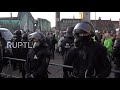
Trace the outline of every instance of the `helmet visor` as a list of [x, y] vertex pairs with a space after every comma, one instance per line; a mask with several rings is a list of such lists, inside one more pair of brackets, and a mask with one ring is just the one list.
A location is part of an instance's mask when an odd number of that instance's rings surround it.
[[76, 32], [80, 33], [80, 31], [85, 31], [89, 34], [91, 34], [91, 31], [92, 29], [90, 25], [86, 23], [80, 23], [76, 25], [74, 29], [75, 31], [76, 29]]

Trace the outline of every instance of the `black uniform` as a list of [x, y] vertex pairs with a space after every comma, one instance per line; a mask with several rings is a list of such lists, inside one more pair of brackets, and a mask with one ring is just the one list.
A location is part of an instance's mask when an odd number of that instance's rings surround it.
[[[99, 77], [100, 78], [104, 78], [108, 77], [111, 71], [111, 65], [109, 61], [108, 61], [106, 48], [100, 44], [96, 42], [91, 41], [91, 42], [84, 44], [83, 47], [74, 47], [70, 50], [68, 54], [66, 55], [64, 64], [66, 65], [73, 66], [74, 70], [73, 68], [73, 72], [72, 69], [63, 68], [64, 72], [64, 77], [66, 78], [70, 77], [68, 75], [68, 71], [67, 73], [66, 69], [68, 70], [70, 70], [74, 73], [72, 73], [74, 77], [83, 78], [85, 78], [85, 76], [87, 77], [94, 77], [92, 76], [94, 73], [94, 69], [96, 73], [95, 72], [95, 76]], [[86, 70], [87, 71], [86, 76], [85, 74]]]
[[[24, 43], [25, 41], [26, 45], [26, 47], [23, 43], [23, 46], [21, 48], [21, 59], [23, 59], [27, 60], [27, 56], [29, 49], [28, 45], [29, 47], [28, 34], [26, 33], [24, 33], [22, 37], [22, 42]], [[22, 66], [21, 72], [22, 70], [22, 77], [25, 78], [25, 71], [24, 66], [25, 62], [20, 63], [22, 64], [21, 68]]]
[[5, 47], [7, 44], [7, 43], [4, 38], [1, 37], [1, 41], [3, 52], [3, 56], [6, 56], [5, 51]]
[[60, 46], [62, 50], [61, 53], [64, 59], [65, 53], [66, 55], [69, 50], [74, 44], [74, 40], [73, 31], [74, 27], [68, 27], [66, 30], [66, 39], [65, 37]]
[[70, 49], [74, 44], [74, 37], [66, 37], [62, 42], [60, 46], [62, 50], [61, 53], [63, 57], [64, 57], [64, 56]]
[[0, 41], [0, 74], [2, 72], [3, 66], [3, 50], [1, 40]]
[[29, 49], [28, 45], [29, 46], [28, 34], [26, 33], [24, 33], [22, 37], [22, 42], [24, 43], [25, 41], [26, 45], [26, 47], [23, 43], [23, 46], [21, 48], [21, 55], [22, 57], [21, 58], [26, 60], [27, 58], [27, 54]]
[[[116, 65], [115, 69], [120, 70], [120, 38], [117, 38], [115, 41], [115, 42], [112, 55], [113, 55], [114, 61], [115, 66]], [[120, 78], [120, 74], [119, 73], [115, 73], [115, 78]]]
[[48, 78], [48, 69], [47, 71], [49, 63], [51, 54], [48, 46], [46, 42], [46, 36], [45, 38], [44, 34], [36, 32], [35, 32], [33, 33], [28, 36], [31, 43], [36, 43], [32, 45], [34, 46], [34, 47], [30, 49], [29, 50], [27, 57], [27, 60], [25, 64], [26, 76], [28, 78], [32, 78], [30, 77], [34, 78], [38, 78], [40, 79], [44, 78]]
[[[33, 74], [34, 78], [42, 78], [40, 79], [44, 78], [48, 78], [48, 74], [46, 73], [48, 73], [47, 69], [49, 64], [50, 56], [50, 52], [48, 48], [46, 47], [40, 47], [36, 48], [30, 49], [28, 55], [25, 67], [26, 68], [27, 76], [28, 76], [32, 74]], [[34, 58], [37, 57], [36, 59]]]
[[[11, 41], [13, 44], [12, 50], [13, 54], [12, 57], [15, 58], [21, 59], [21, 55], [22, 57], [21, 52], [21, 47], [22, 46], [18, 47], [18, 42], [22, 42], [21, 39], [22, 41], [22, 36], [21, 31], [17, 30], [16, 30], [13, 37]], [[21, 70], [21, 61], [12, 61], [13, 65], [13, 69], [16, 70], [17, 68], [17, 63], [20, 68], [20, 72]]]
[[97, 42], [94, 42], [92, 38], [95, 34], [95, 29], [91, 22], [84, 21], [79, 23], [74, 27], [74, 28], [73, 32], [75, 37], [75, 46], [72, 48], [70, 50], [66, 56], [65, 56], [64, 60], [64, 64], [66, 65], [73, 66], [73, 69], [63, 68], [64, 74], [64, 78], [69, 78], [70, 75], [70, 77], [81, 78], [94, 78], [92, 77], [104, 78], [108, 77], [111, 71], [111, 65], [107, 57], [107, 50], [104, 46]]
[[95, 38], [97, 42], [101, 43], [102, 36], [99, 32], [95, 37]]
[[2, 71], [4, 62], [3, 61], [3, 57], [5, 50], [6, 42], [4, 38], [2, 38], [2, 34], [0, 32], [0, 74]]

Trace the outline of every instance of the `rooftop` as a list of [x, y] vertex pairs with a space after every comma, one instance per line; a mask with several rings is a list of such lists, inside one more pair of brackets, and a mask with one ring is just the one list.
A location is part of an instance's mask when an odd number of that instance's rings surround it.
[[0, 17], [0, 20], [12, 20], [10, 19], [14, 20], [18, 20], [18, 18], [16, 17]]

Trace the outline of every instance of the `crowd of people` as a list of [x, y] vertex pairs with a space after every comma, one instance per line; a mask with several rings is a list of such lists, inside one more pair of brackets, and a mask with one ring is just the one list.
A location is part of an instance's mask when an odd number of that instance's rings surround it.
[[[34, 45], [34, 48], [25, 47], [21, 45], [19, 48], [12, 48], [12, 58], [24, 59], [27, 61], [23, 62], [14, 60], [12, 60], [12, 64], [13, 70], [19, 69], [22, 74], [23, 78], [36, 78], [40, 79], [44, 78], [48, 78], [48, 66], [51, 59], [55, 59], [55, 51], [57, 51], [62, 57], [64, 63], [62, 64], [67, 65], [74, 67], [72, 68], [63, 67], [63, 78], [106, 78], [110, 75], [113, 61], [115, 65], [115, 69], [120, 70], [120, 42], [120, 30], [116, 31], [116, 30], [111, 31], [107, 31], [103, 30], [103, 32], [99, 31], [95, 32], [96, 31], [94, 27], [91, 22], [86, 21], [78, 23], [75, 27], [68, 27], [66, 30], [66, 34], [61, 34], [61, 38], [60, 39], [56, 39], [56, 35], [52, 33], [48, 33], [44, 34], [41, 32], [36, 32], [28, 34], [29, 33], [24, 33], [22, 34], [20, 30], [16, 30], [13, 35], [13, 37], [10, 41], [15, 43], [13, 44], [17, 44], [14, 42], [25, 42], [28, 44], [33, 47]], [[2, 46], [6, 46], [2, 43], [3, 41], [1, 34], [0, 37], [0, 73], [2, 73], [2, 70], [4, 66], [3, 63], [4, 62], [3, 57], [3, 53], [4, 47]], [[116, 73], [114, 77], [119, 78], [120, 77], [120, 73]], [[56, 45], [57, 43], [57, 47], [56, 49]], [[25, 45], [28, 46], [30, 46], [29, 45]]]

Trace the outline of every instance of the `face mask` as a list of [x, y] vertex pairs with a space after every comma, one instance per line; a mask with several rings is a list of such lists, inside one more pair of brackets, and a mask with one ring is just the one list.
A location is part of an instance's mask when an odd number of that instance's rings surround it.
[[76, 38], [76, 41], [83, 42], [89, 42], [90, 38], [90, 36], [80, 36]]
[[81, 47], [87, 44], [91, 38], [90, 36], [80, 36], [75, 39], [75, 43], [76, 47]]

